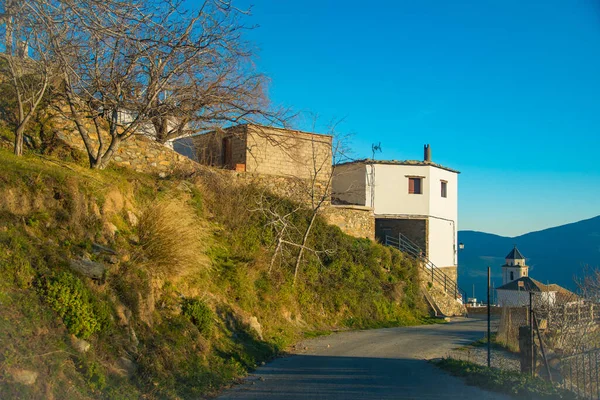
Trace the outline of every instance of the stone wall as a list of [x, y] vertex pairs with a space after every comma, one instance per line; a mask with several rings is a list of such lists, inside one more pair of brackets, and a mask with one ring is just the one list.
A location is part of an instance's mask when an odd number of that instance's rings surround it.
[[[426, 290], [441, 312], [446, 316], [462, 316], [466, 314], [466, 310], [465, 306], [455, 298], [455, 293], [451, 291], [446, 292], [443, 284], [438, 282], [432, 284], [430, 283], [431, 279], [430, 273], [426, 270], [420, 268], [420, 276], [422, 284], [422, 290]], [[448, 275], [448, 279], [452, 278], [456, 280], [456, 275], [453, 276], [452, 271], [456, 274], [456, 267], [448, 267], [446, 268], [440, 268], [440, 270]]]
[[[246, 164], [247, 147], [246, 146], [247, 136], [246, 132], [247, 128], [244, 124], [226, 129], [192, 136], [174, 141], [174, 149], [180, 153], [184, 154], [203, 165], [205, 165], [230, 169], [235, 169], [236, 164]], [[224, 147], [227, 140], [230, 143], [231, 159], [228, 164], [224, 158], [225, 152]], [[190, 147], [189, 151], [183, 148], [186, 145]]]
[[[305, 204], [310, 207], [314, 201], [318, 201], [327, 194], [328, 190], [326, 184], [316, 181], [313, 186], [312, 181], [307, 180], [294, 177], [278, 176], [253, 173], [249, 172], [225, 171], [237, 183], [259, 186], [281, 197], [284, 197], [300, 203]], [[329, 206], [329, 201], [325, 201], [325, 206]]]
[[328, 223], [339, 227], [345, 233], [355, 237], [375, 240], [375, 220], [372, 208], [363, 206], [341, 205], [333, 205], [324, 209], [322, 213]]
[[455, 282], [457, 282], [458, 276], [457, 271], [457, 267], [439, 267], [438, 269], [446, 275], [447, 277]]
[[[111, 161], [114, 165], [129, 167], [139, 172], [154, 173], [164, 176], [171, 174], [176, 171], [192, 171], [199, 167], [197, 163], [165, 146], [143, 135], [135, 135], [130, 138], [121, 142]], [[78, 132], [71, 128], [65, 126], [57, 132], [60, 139], [70, 146], [85, 152], [86, 150], [82, 139]], [[92, 137], [91, 140], [95, 149], [97, 149], [98, 141], [96, 137]], [[108, 136], [104, 140], [108, 141]]]
[[[250, 124], [246, 124], [185, 138], [175, 140], [173, 144], [175, 150], [205, 165], [234, 169], [238, 166], [243, 171], [264, 175], [272, 175], [302, 179], [310, 179], [314, 177], [321, 182], [327, 182], [332, 172], [331, 136]], [[230, 141], [232, 160], [228, 164], [224, 158], [224, 147], [227, 140]]]
[[247, 171], [263, 174], [293, 177], [304, 179], [312, 179], [315, 175], [318, 181], [328, 181], [332, 171], [332, 137], [328, 135], [323, 135], [291, 130], [279, 129], [249, 124], [247, 134]]
[[[313, 199], [317, 201], [326, 193], [327, 189], [326, 185], [315, 181], [313, 193], [312, 181], [297, 178], [259, 174], [226, 170], [222, 170], [221, 172], [233, 184], [249, 185], [261, 187], [279, 196], [291, 199], [311, 207]], [[338, 226], [345, 233], [358, 238], [368, 238], [374, 241], [375, 235], [375, 220], [372, 208], [361, 206], [339, 205], [332, 205], [327, 200], [322, 206], [320, 213], [328, 223]]]
[[[112, 164], [128, 167], [140, 172], [157, 173], [163, 177], [177, 171], [193, 171], [202, 168], [200, 164], [162, 144], [142, 135], [133, 137], [121, 143], [112, 160]], [[232, 184], [242, 184], [259, 186], [279, 196], [288, 198], [294, 201], [310, 205], [329, 192], [327, 181], [314, 181], [296, 176], [284, 176], [275, 174], [275, 169], [272, 174], [243, 172], [225, 169], [221, 171]], [[364, 238], [374, 239], [375, 229], [375, 221], [372, 209], [358, 206], [332, 206], [328, 199], [323, 205], [322, 214], [329, 223], [339, 226], [346, 233], [353, 236]], [[60, 130], [59, 137], [69, 145], [85, 152], [85, 147], [81, 138], [77, 132], [72, 129], [65, 128]], [[202, 135], [201, 141], [215, 144], [214, 149], [218, 149], [224, 137], [223, 133], [213, 133], [206, 135]], [[236, 141], [233, 146], [236, 157], [241, 157], [244, 153], [239, 151], [245, 132], [238, 132], [236, 136], [231, 135]], [[273, 161], [269, 168], [275, 168], [277, 164]], [[214, 154], [221, 154], [220, 150], [214, 150]], [[219, 167], [218, 161], [223, 159], [218, 159], [214, 161]], [[95, 139], [94, 146], [99, 145]], [[330, 172], [330, 164], [326, 162]], [[235, 161], [242, 160], [235, 157]]]
[[423, 219], [415, 219], [407, 218], [403, 219], [397, 218], [376, 218], [376, 235], [377, 239], [384, 242], [386, 234], [397, 238], [400, 233], [405, 236], [427, 254], [428, 248], [428, 237], [427, 233], [428, 229], [427, 220]]

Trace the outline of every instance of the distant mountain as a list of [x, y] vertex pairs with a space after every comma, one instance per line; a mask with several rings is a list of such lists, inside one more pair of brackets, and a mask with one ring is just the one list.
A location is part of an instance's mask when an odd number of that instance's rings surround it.
[[512, 238], [474, 231], [459, 231], [458, 238], [466, 247], [459, 252], [459, 286], [467, 291], [469, 297], [473, 296], [473, 283], [475, 287], [475, 294], [478, 300], [486, 300], [487, 265], [492, 267], [492, 280], [496, 288], [502, 284], [501, 267], [504, 263], [504, 258], [516, 244], [521, 252], [526, 258], [526, 264], [530, 266], [529, 272], [531, 277], [544, 283], [556, 283], [572, 290], [576, 289], [574, 277], [582, 275], [586, 267], [600, 268], [600, 215], [590, 219], [526, 234]]

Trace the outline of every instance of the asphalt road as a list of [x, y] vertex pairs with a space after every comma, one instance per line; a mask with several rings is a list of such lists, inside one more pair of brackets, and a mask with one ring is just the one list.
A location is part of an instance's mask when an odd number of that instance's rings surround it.
[[219, 399], [289, 399], [365, 399], [509, 399], [509, 397], [465, 385], [461, 380], [450, 375], [430, 364], [426, 360], [445, 356], [453, 348], [462, 346], [482, 337], [485, 329], [485, 321], [478, 319], [457, 319], [447, 324], [348, 332], [308, 340], [296, 346], [295, 354], [278, 359], [258, 369], [242, 383], [223, 392]]

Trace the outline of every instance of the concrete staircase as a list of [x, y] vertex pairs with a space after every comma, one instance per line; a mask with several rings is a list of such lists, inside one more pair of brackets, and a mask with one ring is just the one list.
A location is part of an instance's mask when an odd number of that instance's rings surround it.
[[415, 259], [420, 265], [420, 276], [422, 284], [422, 291], [427, 302], [436, 316], [461, 316], [466, 315], [466, 308], [464, 304], [466, 300], [466, 292], [459, 288], [455, 279], [443, 272], [443, 269], [439, 268], [425, 256], [425, 252], [407, 238], [401, 234], [397, 237], [386, 236], [384, 244], [398, 249], [409, 256]]

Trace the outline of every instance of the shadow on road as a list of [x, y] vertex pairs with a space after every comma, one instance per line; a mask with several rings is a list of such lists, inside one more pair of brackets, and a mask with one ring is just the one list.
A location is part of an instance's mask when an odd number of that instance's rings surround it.
[[485, 392], [473, 387], [466, 386], [459, 380], [442, 372], [432, 365], [421, 360], [382, 358], [348, 357], [298, 355], [277, 360], [260, 369], [260, 373], [252, 376], [243, 383], [230, 390], [219, 398], [224, 399], [403, 399], [505, 399], [505, 397]]

